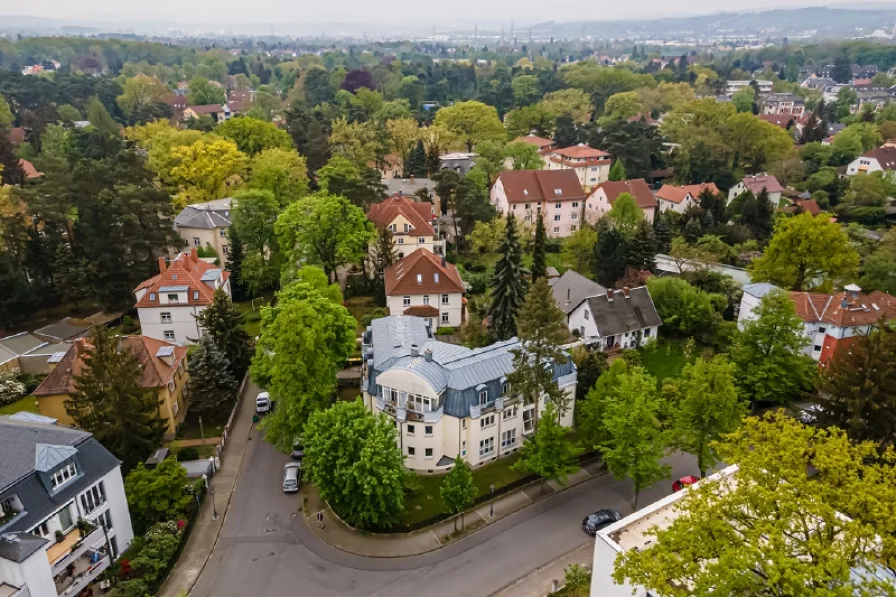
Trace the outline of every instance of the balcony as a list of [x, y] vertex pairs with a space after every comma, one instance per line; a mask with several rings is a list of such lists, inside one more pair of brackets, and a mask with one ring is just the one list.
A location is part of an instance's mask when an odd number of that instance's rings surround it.
[[557, 381], [558, 386], [562, 388], [572, 384], [576, 383], [577, 379], [577, 372], [575, 372], [559, 377]]
[[109, 567], [111, 560], [109, 556], [99, 551], [89, 550], [68, 564], [66, 570], [54, 578], [57, 593], [58, 597], [75, 597], [91, 583], [105, 570]]
[[94, 550], [104, 547], [105, 536], [101, 528], [92, 528], [85, 537], [80, 530], [76, 528], [69, 533], [64, 539], [48, 548], [47, 555], [51, 565], [53, 576], [62, 573], [70, 563], [82, 556], [89, 549]]

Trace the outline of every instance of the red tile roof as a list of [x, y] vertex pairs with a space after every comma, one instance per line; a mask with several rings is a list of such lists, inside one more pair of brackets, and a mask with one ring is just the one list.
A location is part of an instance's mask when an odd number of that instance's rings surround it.
[[606, 196], [611, 205], [622, 193], [628, 193], [633, 196], [637, 204], [642, 210], [647, 209], [655, 208], [657, 204], [655, 197], [644, 179], [631, 179], [622, 181], [607, 181], [598, 186], [592, 194], [592, 195], [602, 189]]
[[896, 170], [896, 147], [889, 147], [885, 146], [870, 150], [861, 155], [862, 157], [873, 158], [877, 160], [881, 168], [885, 170]]
[[810, 213], [814, 216], [818, 216], [821, 211], [820, 207], [814, 199], [800, 199], [798, 198], [793, 200], [793, 204], [798, 207], [803, 211], [806, 211]]
[[[188, 351], [187, 347], [178, 346], [164, 341], [142, 336], [121, 336], [120, 347], [132, 353], [141, 365], [139, 384], [145, 388], [159, 388], [165, 386], [186, 356]], [[75, 376], [80, 375], [85, 363], [85, 357], [93, 347], [90, 338], [79, 338], [70, 347], [62, 359], [33, 393], [37, 396], [64, 394], [70, 394], [76, 391]], [[156, 355], [162, 346], [173, 348], [171, 365]]]
[[742, 179], [743, 184], [745, 185], [746, 189], [750, 191], [755, 195], [761, 192], [765, 188], [768, 193], [783, 192], [783, 188], [774, 176], [770, 175], [756, 175], [754, 176], [747, 176]]
[[565, 158], [574, 159], [607, 159], [611, 156], [607, 152], [582, 144], [580, 144], [575, 146], [553, 150], [552, 153]]
[[586, 194], [575, 172], [571, 170], [519, 170], [501, 172], [498, 178], [504, 189], [508, 202], [512, 204], [548, 201], [560, 201], [581, 200], [585, 199]]
[[435, 307], [431, 305], [417, 305], [415, 306], [411, 306], [404, 310], [403, 314], [406, 315], [421, 317], [439, 317], [439, 310]]
[[27, 132], [25, 128], [19, 127], [14, 127], [9, 130], [8, 137], [11, 143], [15, 144], [19, 144], [25, 141], [27, 136]]
[[785, 114], [764, 114], [759, 116], [760, 119], [775, 125], [786, 130], [789, 123], [796, 120], [795, 115]]
[[555, 143], [553, 140], [540, 137], [530, 134], [528, 135], [519, 137], [513, 140], [513, 142], [523, 142], [531, 144], [536, 146], [541, 149], [555, 145]]
[[26, 179], [32, 179], [41, 177], [44, 174], [38, 171], [37, 171], [35, 167], [31, 162], [24, 159], [20, 159], [19, 164], [25, 175]]
[[794, 303], [797, 315], [806, 322], [819, 323], [827, 323], [841, 327], [873, 325], [883, 316], [886, 321], [896, 319], [896, 298], [882, 291], [875, 291], [869, 294], [844, 291], [834, 294], [803, 292], [790, 292], [789, 294]]
[[[406, 234], [417, 236], [421, 235], [433, 237], [434, 233], [431, 223], [432, 217], [432, 205], [427, 202], [416, 202], [404, 196], [396, 195], [370, 207], [367, 215], [379, 231], [385, 230], [398, 216], [402, 216], [412, 225], [412, 230]], [[393, 234], [405, 234], [404, 230], [396, 230]]]
[[[157, 307], [163, 306], [158, 299], [160, 288], [167, 286], [182, 286], [187, 287], [187, 303], [167, 304], [172, 307], [187, 305], [207, 306], [213, 302], [214, 288], [202, 281], [203, 276], [208, 270], [222, 269], [197, 258], [197, 248], [193, 247], [189, 253], [184, 252], [177, 255], [169, 265], [165, 265], [164, 258], [160, 258], [160, 274], [143, 282], [134, 289], [135, 293], [141, 290], [147, 289], [134, 307], [138, 308]], [[223, 270], [221, 274], [225, 281], [229, 276], [229, 272]], [[195, 292], [199, 293], [198, 298], [194, 298]], [[155, 300], [150, 299], [150, 295], [155, 295]]]
[[643, 120], [644, 123], [650, 125], [658, 125], [659, 121], [653, 118], [648, 114], [639, 113], [626, 119], [630, 122], [639, 122]]
[[656, 197], [673, 203], [679, 204], [685, 199], [688, 194], [696, 201], [705, 189], [709, 189], [714, 194], [719, 194], [720, 192], [715, 183], [708, 183], [680, 186], [668, 185], [664, 184], [656, 193]]
[[384, 273], [386, 295], [390, 296], [397, 295], [408, 295], [454, 293], [464, 293], [463, 284], [456, 267], [442, 258], [425, 249], [418, 249], [397, 263], [386, 269]]

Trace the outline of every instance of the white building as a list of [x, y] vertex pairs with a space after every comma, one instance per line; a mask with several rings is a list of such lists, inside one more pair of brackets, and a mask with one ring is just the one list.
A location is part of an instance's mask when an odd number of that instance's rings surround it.
[[782, 186], [776, 178], [772, 175], [761, 174], [746, 176], [729, 190], [728, 197], [728, 205], [737, 197], [747, 191], [752, 192], [754, 196], [758, 196], [764, 189], [768, 194], [768, 200], [774, 209], [778, 207], [784, 190]]
[[699, 197], [706, 189], [717, 195], [721, 193], [714, 182], [698, 184], [679, 186], [664, 184], [655, 194], [658, 212], [672, 211], [682, 214], [686, 212], [691, 205], [699, 205]]
[[632, 196], [647, 221], [653, 223], [657, 206], [657, 200], [644, 179], [630, 179], [621, 181], [608, 181], [601, 184], [587, 197], [585, 213], [585, 219], [590, 224], [594, 224], [611, 210], [614, 203], [621, 194], [626, 193]]
[[873, 149], [866, 152], [851, 162], [847, 168], [846, 174], [850, 176], [862, 173], [883, 172], [892, 173], [896, 168], [896, 147], [886, 145], [879, 148]]
[[[517, 338], [474, 350], [433, 340], [431, 328], [420, 317], [392, 316], [372, 321], [363, 338], [362, 390], [365, 404], [373, 413], [383, 413], [395, 421], [398, 441], [408, 468], [423, 473], [446, 472], [459, 454], [474, 468], [512, 453], [520, 448], [525, 437], [534, 432], [537, 418], [546, 406], [546, 398], [532, 404], [524, 404], [520, 396], [515, 394], [506, 377], [513, 371], [513, 350], [522, 348]], [[564, 363], [550, 364], [553, 378], [569, 399], [569, 408], [560, 420], [564, 426], [572, 426], [576, 380], [575, 366], [570, 358]]]
[[490, 195], [491, 202], [500, 213], [505, 214], [509, 211], [516, 217], [527, 223], [534, 223], [538, 217], [542, 217], [548, 237], [566, 237], [576, 232], [582, 225], [583, 208], [586, 195], [575, 173], [570, 170], [519, 170], [501, 172], [491, 190]]
[[612, 163], [610, 154], [604, 151], [590, 147], [584, 144], [580, 144], [572, 147], [547, 150], [544, 154], [544, 170], [572, 170], [578, 178], [581, 186], [587, 191], [608, 180], [609, 173]]
[[805, 106], [803, 99], [795, 94], [791, 93], [770, 93], [766, 97], [763, 103], [762, 113], [768, 115], [792, 115], [798, 117], [803, 115]]
[[[367, 216], [379, 232], [387, 230], [392, 234], [396, 258], [402, 259], [408, 254], [420, 248], [441, 255], [444, 251], [444, 242], [436, 237], [432, 225], [435, 216], [434, 205], [428, 202], [415, 201], [413, 197], [396, 195], [370, 207]], [[376, 240], [369, 245], [372, 253], [376, 251]]]
[[570, 312], [567, 318], [569, 329], [587, 344], [593, 345], [602, 351], [617, 349], [637, 348], [652, 338], [657, 338], [662, 321], [657, 312], [646, 286], [636, 288], [611, 289], [602, 294], [585, 298]]
[[186, 246], [200, 248], [210, 248], [215, 250], [222, 266], [226, 266], [229, 260], [230, 246], [227, 232], [231, 224], [230, 214], [232, 198], [224, 198], [204, 203], [200, 203], [188, 205], [174, 220], [174, 226]]
[[0, 570], [0, 594], [4, 597], [74, 597], [96, 582], [98, 577], [131, 543], [133, 535], [119, 461], [85, 431], [55, 425], [54, 419], [28, 413], [0, 417]]
[[440, 327], [460, 327], [465, 319], [464, 286], [456, 267], [441, 256], [436, 255], [426, 249], [420, 248], [385, 270], [384, 275], [386, 297], [390, 315], [411, 315], [423, 318], [432, 329]]
[[231, 292], [228, 272], [198, 258], [195, 246], [188, 252], [179, 253], [168, 265], [163, 257], [159, 259], [160, 274], [143, 282], [134, 291], [143, 336], [183, 345], [194, 342], [202, 335], [196, 317], [212, 303], [215, 290], [221, 288], [229, 297]]
[[[727, 90], [728, 95], [732, 95], [739, 90], [751, 85], [752, 80], [729, 80]], [[773, 82], [766, 80], [755, 80], [760, 94], [772, 92]]]

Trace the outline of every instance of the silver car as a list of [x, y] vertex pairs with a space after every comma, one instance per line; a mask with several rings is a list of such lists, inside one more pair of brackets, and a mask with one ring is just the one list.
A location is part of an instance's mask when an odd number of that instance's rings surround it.
[[300, 488], [301, 472], [301, 465], [297, 462], [289, 462], [284, 467], [282, 488], [284, 492], [291, 493], [298, 492]]

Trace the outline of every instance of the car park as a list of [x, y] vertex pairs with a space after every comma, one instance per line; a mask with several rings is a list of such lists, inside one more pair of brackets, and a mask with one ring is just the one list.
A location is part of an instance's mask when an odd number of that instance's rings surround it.
[[611, 509], [601, 509], [584, 518], [582, 522], [582, 527], [588, 535], [594, 536], [596, 532], [622, 519], [622, 515], [618, 511]]
[[296, 462], [291, 462], [284, 465], [282, 488], [285, 493], [294, 493], [299, 491], [301, 479], [301, 465]]

